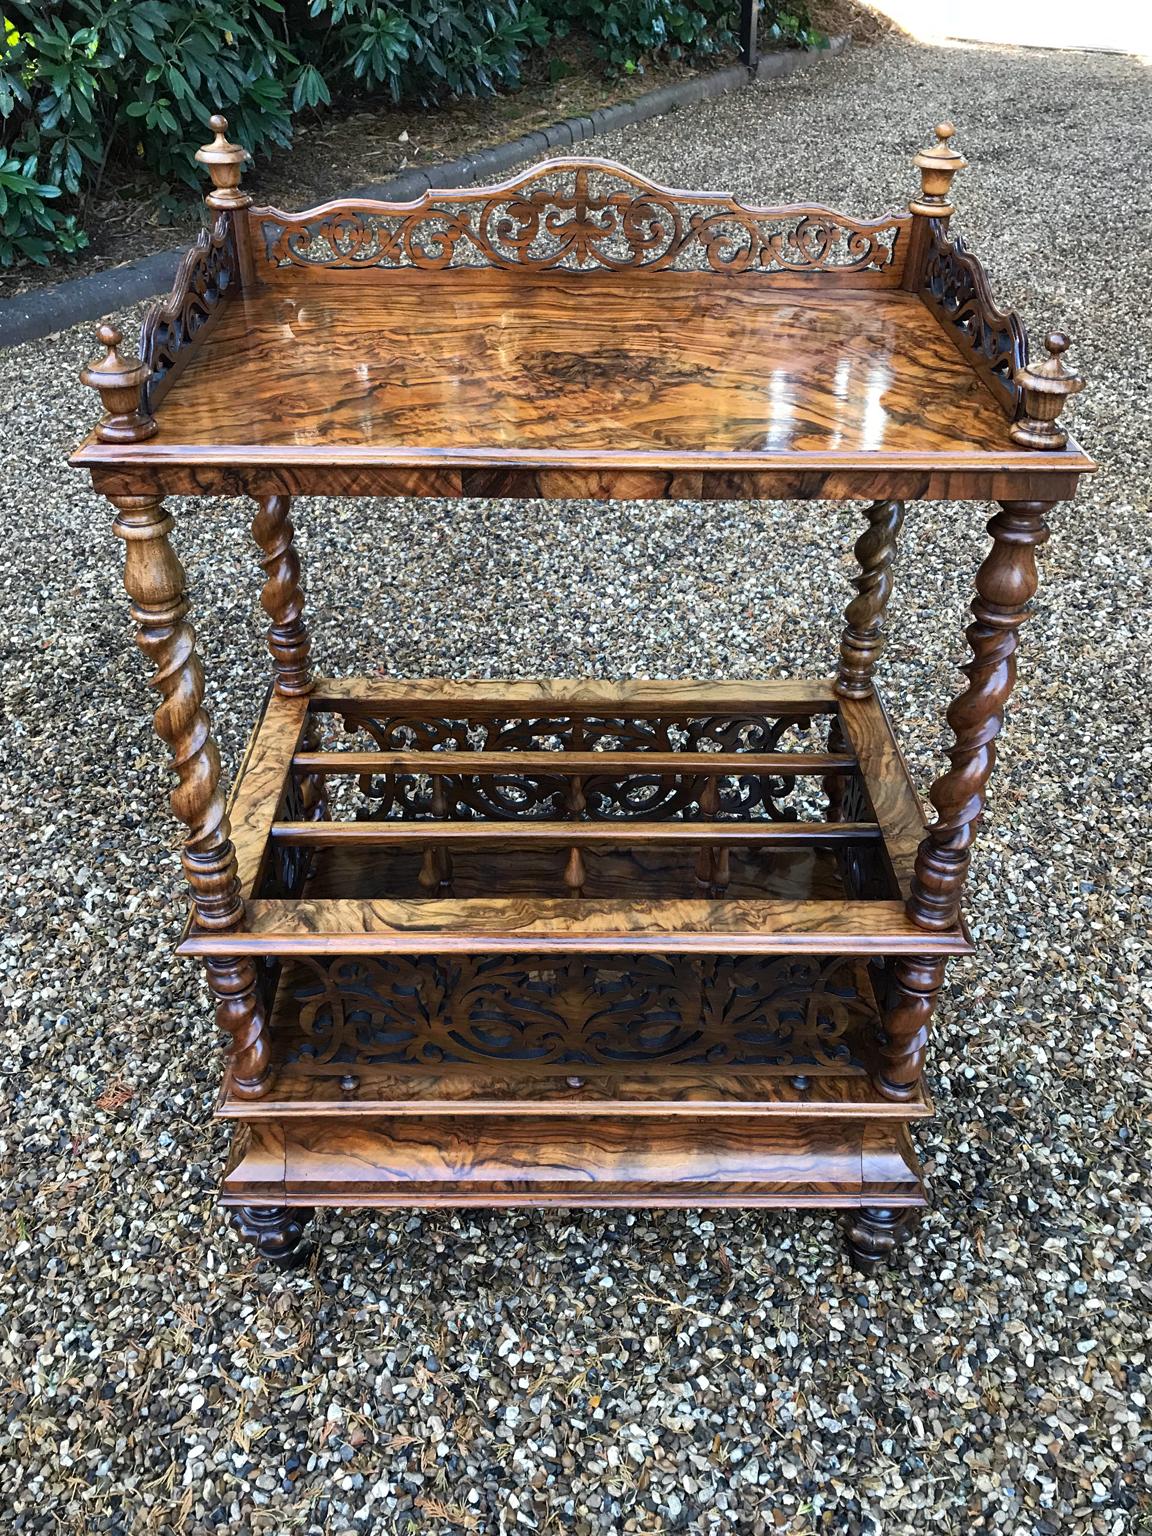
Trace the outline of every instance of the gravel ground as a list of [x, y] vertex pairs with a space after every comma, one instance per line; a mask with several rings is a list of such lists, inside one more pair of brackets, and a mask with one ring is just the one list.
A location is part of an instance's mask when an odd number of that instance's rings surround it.
[[[1145, 69], [1120, 57], [925, 49], [898, 42], [639, 128], [597, 146], [661, 177], [775, 199], [809, 194], [868, 213], [903, 202], [914, 182], [907, 160], [937, 116], [954, 115], [972, 168], [958, 181], [959, 222], [1032, 327], [1066, 324], [1091, 388], [1075, 406], [1079, 434], [1105, 467], [1055, 523], [969, 905], [982, 956], [955, 966], [936, 1032], [933, 1078], [940, 1118], [916, 1132], [936, 1207], [894, 1271], [866, 1282], [847, 1270], [830, 1216], [750, 1213], [414, 1214], [322, 1218], [323, 1259], [292, 1278], [258, 1272], [212, 1203], [226, 1140], [207, 1118], [220, 1065], [205, 990], [192, 968], [171, 958], [179, 874], [161, 754], [148, 730], [142, 669], [129, 641], [108, 512], [60, 461], [94, 411], [74, 379], [90, 337], [70, 332], [1, 360], [10, 449], [0, 485], [5, 692], [2, 846], [9, 908], [4, 943], [5, 1176], [0, 1529], [6, 1532], [734, 1532], [1003, 1533], [1028, 1536], [1149, 1532], [1149, 820], [1148, 655], [1147, 246], [1132, 204], [1150, 158]], [[300, 507], [324, 664], [412, 673], [746, 675], [828, 668], [856, 521], [851, 509], [821, 506], [418, 504], [303, 503]], [[913, 512], [885, 672], [922, 786], [939, 762], [942, 702], [957, 685], [963, 607], [982, 544], [980, 510], [933, 503]], [[175, 507], [200, 613], [219, 733], [232, 764], [266, 676], [243, 506], [225, 501]]]

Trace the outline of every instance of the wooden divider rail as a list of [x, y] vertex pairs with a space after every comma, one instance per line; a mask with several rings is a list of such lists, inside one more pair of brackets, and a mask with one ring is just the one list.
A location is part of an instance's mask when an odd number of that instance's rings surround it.
[[[262, 1257], [299, 1263], [308, 1211], [317, 1205], [721, 1205], [840, 1207], [854, 1263], [871, 1270], [893, 1253], [926, 1201], [909, 1127], [932, 1112], [923, 1079], [929, 1027], [949, 958], [973, 952], [959, 906], [1050, 509], [1094, 466], [1059, 424], [1060, 406], [1081, 387], [1057, 332], [1034, 364], [1018, 317], [993, 305], [980, 264], [948, 231], [952, 179], [963, 164], [946, 123], [916, 160], [922, 186], [908, 213], [866, 222], [813, 205], [753, 209], [726, 195], [670, 191], [606, 161], [554, 160], [495, 188], [430, 193], [410, 204], [337, 201], [296, 215], [254, 206], [240, 184], [245, 156], [220, 117], [198, 158], [210, 172], [212, 221], [142, 330], [140, 360], [123, 356], [113, 327], [83, 378], [100, 392], [105, 415], [72, 459], [114, 503], [132, 615], [159, 700], [154, 725], [171, 752], [191, 909], [179, 952], [202, 957], [230, 1051], [217, 1113], [236, 1127], [221, 1199]], [[294, 494], [860, 499], [866, 506], [835, 676], [812, 680], [453, 681], [315, 677], [291, 513]], [[931, 787], [928, 822], [874, 683], [905, 503], [929, 496], [999, 500], [973, 603], [967, 685], [948, 709], [950, 765]], [[251, 496], [273, 684], [227, 802], [166, 495]]]

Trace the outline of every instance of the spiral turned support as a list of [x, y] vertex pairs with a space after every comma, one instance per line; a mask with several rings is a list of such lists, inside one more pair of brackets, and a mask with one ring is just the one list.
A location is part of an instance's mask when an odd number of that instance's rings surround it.
[[868, 698], [872, 693], [874, 667], [884, 643], [882, 624], [893, 589], [892, 566], [896, 555], [898, 535], [904, 519], [904, 503], [900, 501], [877, 501], [867, 508], [868, 527], [855, 544], [854, 552], [861, 574], [853, 580], [858, 594], [846, 607], [836, 690], [841, 696], [856, 699]]
[[[219, 753], [204, 704], [204, 677], [188, 612], [185, 572], [168, 539], [174, 522], [157, 497], [122, 497], [113, 501], [118, 512], [113, 531], [124, 541], [126, 554], [124, 581], [137, 630], [136, 642], [152, 668], [150, 684], [162, 697], [154, 715], [154, 729], [169, 748], [177, 781], [171, 795], [171, 809], [188, 830], [181, 856], [198, 926], [225, 931], [242, 922], [244, 910], [221, 779]], [[270, 1053], [255, 968], [247, 960], [213, 961], [208, 967], [208, 980], [217, 999], [217, 1022], [233, 1038], [232, 1071], [239, 1094], [254, 1097], [266, 1090], [270, 1067]]]
[[929, 795], [937, 814], [919, 847], [907, 908], [910, 918], [925, 929], [940, 930], [955, 927], [972, 848], [986, 802], [986, 788], [996, 760], [995, 741], [1003, 726], [1005, 708], [1015, 682], [1017, 635], [1037, 586], [1035, 548], [1049, 536], [1045, 518], [1053, 503], [1007, 501], [987, 525], [994, 542], [976, 577], [976, 596], [971, 604], [974, 620], [965, 633], [973, 658], [964, 669], [970, 683], [953, 702], [946, 715], [955, 740], [947, 754], [952, 767], [933, 784]]
[[261, 552], [259, 560], [266, 577], [260, 601], [269, 620], [267, 642], [274, 664], [276, 693], [289, 697], [307, 695], [314, 688], [310, 666], [310, 639], [304, 616], [305, 597], [301, 582], [301, 565], [294, 543], [295, 530], [289, 515], [291, 504], [289, 496], [270, 495], [261, 498], [252, 522], [252, 535]]

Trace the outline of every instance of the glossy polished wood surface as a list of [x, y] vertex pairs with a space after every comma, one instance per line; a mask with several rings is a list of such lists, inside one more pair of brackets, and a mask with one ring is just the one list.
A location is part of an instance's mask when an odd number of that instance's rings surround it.
[[224, 1203], [496, 1206], [519, 1203], [599, 1206], [796, 1205], [855, 1206], [882, 1195], [895, 1205], [923, 1205], [919, 1170], [904, 1123], [897, 1122], [789, 1120], [730, 1117], [700, 1125], [676, 1116], [655, 1135], [650, 1121], [635, 1118], [471, 1117], [450, 1123], [415, 1116], [394, 1118], [256, 1120], [244, 1127], [222, 1190]]
[[[196, 461], [294, 464], [311, 460], [404, 465], [452, 463], [745, 464], [788, 462], [988, 466], [990, 455], [1038, 468], [1037, 456], [1016, 448], [997, 400], [916, 295], [893, 291], [781, 290], [746, 279], [689, 273], [513, 273], [469, 270], [438, 273], [399, 271], [308, 279], [308, 274], [274, 272], [266, 287], [232, 299], [173, 385], [158, 413], [159, 433], [150, 442], [115, 451], [122, 462]], [[112, 456], [106, 448], [81, 451], [80, 462]]]

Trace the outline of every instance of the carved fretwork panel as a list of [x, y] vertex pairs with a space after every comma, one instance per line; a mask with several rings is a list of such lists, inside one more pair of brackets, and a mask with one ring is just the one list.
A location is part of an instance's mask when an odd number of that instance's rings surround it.
[[1028, 345], [1023, 325], [1017, 313], [999, 308], [992, 299], [987, 276], [980, 262], [966, 250], [960, 237], [950, 237], [939, 220], [931, 220], [931, 238], [926, 257], [923, 289], [925, 298], [984, 380], [1003, 401], [1008, 416], [1015, 417], [1021, 403], [1021, 389], [1013, 377], [1028, 361]]
[[890, 286], [902, 267], [910, 220], [903, 216], [864, 222], [814, 205], [751, 209], [727, 196], [675, 191], [650, 182], [612, 163], [599, 161], [548, 162], [505, 184], [464, 193], [436, 192], [408, 205], [351, 200], [292, 215], [270, 208], [253, 209], [254, 242], [268, 264], [346, 270], [407, 267], [435, 270], [472, 265], [532, 270], [706, 270], [716, 273], [801, 274], [848, 273]]
[[[718, 751], [760, 753], [819, 747], [805, 737], [812, 723], [807, 716], [754, 716], [668, 717], [653, 719], [546, 717], [473, 720], [372, 716], [360, 713], [343, 716], [347, 733], [361, 733], [381, 751], [483, 751], [508, 753], [508, 772], [500, 774], [439, 776], [443, 791], [442, 816], [459, 820], [571, 820], [570, 781], [563, 776], [516, 772], [516, 752], [555, 751], [560, 769], [564, 751], [681, 752], [685, 757], [684, 773], [588, 776], [583, 781], [584, 819], [656, 820], [698, 817], [712, 820], [700, 810], [700, 800], [708, 779], [691, 771], [691, 755]], [[717, 819], [807, 820], [812, 808], [802, 804], [801, 780], [779, 776], [746, 774], [720, 777]], [[432, 785], [426, 778], [378, 773], [357, 780], [365, 804], [355, 809], [358, 819], [417, 818], [432, 815]]]
[[852, 958], [627, 956], [573, 958], [437, 956], [295, 960], [288, 979], [299, 1013], [299, 1029], [290, 1059], [332, 1065], [359, 1063], [418, 1066], [457, 1064], [514, 1067], [633, 1066], [730, 1066], [794, 1072], [862, 1072], [852, 1042], [876, 1018], [865, 964]]
[[151, 378], [142, 388], [144, 409], [150, 414], [163, 396], [182, 355], [212, 317], [225, 294], [237, 279], [236, 254], [229, 215], [220, 213], [211, 229], [202, 229], [194, 246], [185, 254], [170, 293], [151, 308], [142, 325], [139, 350], [141, 359], [152, 368]]

